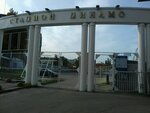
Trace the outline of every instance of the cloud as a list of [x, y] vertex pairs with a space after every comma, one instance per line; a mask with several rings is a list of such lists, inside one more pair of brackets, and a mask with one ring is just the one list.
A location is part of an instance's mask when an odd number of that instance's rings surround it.
[[6, 1], [7, 0], [0, 0], [0, 14], [5, 14], [9, 11], [10, 7], [10, 5], [9, 7]]
[[110, 4], [109, 1], [105, 0], [76, 0], [75, 3], [75, 5], [78, 5], [82, 7], [95, 7], [96, 5], [100, 5], [100, 7], [103, 3], [103, 6], [108, 6]]
[[[136, 26], [128, 25], [99, 25], [98, 27], [97, 25], [96, 36], [96, 51], [105, 52], [135, 52], [135, 51], [137, 47], [137, 28]], [[104, 28], [104, 30], [101, 29]]]
[[[95, 51], [100, 52], [135, 52], [135, 51], [137, 47], [137, 30], [136, 26], [132, 26], [114, 25], [97, 25], [96, 30], [95, 50]], [[43, 51], [70, 51], [68, 52], [75, 51], [81, 51], [81, 26], [59, 26], [56, 27], [48, 27], [42, 28], [43, 41], [42, 50]]]
[[31, 8], [33, 3], [31, 2], [34, 0], [24, 0], [23, 3], [25, 6], [30, 8], [30, 6]]
[[42, 28], [43, 43], [42, 48], [43, 51], [80, 51], [81, 35], [81, 27], [79, 26], [58, 26], [60, 27], [56, 26], [58, 27], [50, 27]]

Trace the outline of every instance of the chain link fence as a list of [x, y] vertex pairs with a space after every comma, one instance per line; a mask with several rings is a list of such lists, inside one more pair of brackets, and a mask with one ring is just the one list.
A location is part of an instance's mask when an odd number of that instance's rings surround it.
[[42, 52], [40, 60], [40, 79], [43, 80], [47, 79], [48, 80], [55, 80], [58, 82], [48, 85], [51, 87], [56, 88], [73, 89], [78, 89], [79, 73], [78, 74], [79, 68], [79, 54], [74, 52]]
[[2, 55], [0, 63], [0, 78], [3, 79], [11, 79], [20, 80], [24, 78], [25, 74], [25, 69], [27, 58], [26, 53], [12, 53], [8, 52], [10, 53], [2, 53]]

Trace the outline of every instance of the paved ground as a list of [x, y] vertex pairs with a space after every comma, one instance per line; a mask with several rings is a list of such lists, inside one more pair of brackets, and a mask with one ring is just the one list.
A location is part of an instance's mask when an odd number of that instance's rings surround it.
[[[76, 76], [72, 77], [67, 75], [68, 76], [63, 76], [65, 79], [65, 81], [55, 84], [53, 84], [47, 85], [42, 88], [38, 88], [24, 89], [12, 92], [0, 94], [0, 113], [150, 113], [150, 97], [143, 96], [130, 94], [108, 93], [90, 93], [73, 91], [56, 89], [55, 88], [75, 89], [77, 88], [78, 76]], [[0, 82], [6, 90], [7, 89], [11, 87], [15, 87], [15, 84], [4, 83]]]
[[91, 93], [81, 92], [62, 90], [55, 89], [49, 88], [48, 86], [44, 88], [36, 88], [20, 90], [14, 92], [4, 93], [5, 94], [0, 94], [0, 113], [150, 113], [150, 97], [146, 97], [137, 95], [119, 94], [105, 93]]
[[[55, 83], [48, 85], [49, 87], [54, 88], [65, 89], [78, 90], [79, 88], [79, 77], [77, 73], [74, 73], [70, 74], [70, 73], [68, 74], [64, 73], [66, 74], [61, 74], [63, 75], [59, 76], [60, 79], [64, 79], [65, 80], [57, 83]], [[103, 78], [97, 78], [96, 84], [97, 83], [99, 84], [95, 85], [96, 91], [105, 92], [112, 92], [112, 87], [111, 85], [107, 85], [106, 83], [106, 79], [105, 77]]]
[[48, 85], [49, 87], [56, 88], [69, 89], [74, 90], [78, 90], [79, 84], [79, 77], [77, 73], [71, 73], [73, 74], [68, 73], [70, 74], [63, 74], [60, 76], [59, 76], [58, 80], [59, 78], [65, 80], [60, 82], [59, 82]]

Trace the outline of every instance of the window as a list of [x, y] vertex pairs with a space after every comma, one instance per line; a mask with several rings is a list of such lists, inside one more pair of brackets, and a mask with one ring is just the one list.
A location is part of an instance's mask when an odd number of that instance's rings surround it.
[[27, 32], [21, 32], [20, 47], [20, 49], [27, 49]]
[[11, 49], [17, 49], [18, 39], [18, 33], [13, 33], [11, 39]]
[[3, 43], [2, 51], [3, 50], [8, 50], [9, 40], [9, 34], [4, 34]]

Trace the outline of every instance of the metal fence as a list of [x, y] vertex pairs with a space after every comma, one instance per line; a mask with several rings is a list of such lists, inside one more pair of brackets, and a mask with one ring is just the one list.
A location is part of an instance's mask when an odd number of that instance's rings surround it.
[[137, 92], [138, 90], [138, 74], [141, 74], [137, 72], [121, 71], [123, 72], [120, 71], [116, 73], [114, 77], [114, 81], [113, 88], [114, 91], [127, 92]]
[[138, 77], [140, 73], [136, 72], [131, 72], [125, 71], [127, 72], [118, 72], [114, 75], [113, 76], [111, 72], [106, 74], [102, 76], [98, 76], [96, 75], [95, 79], [95, 83], [96, 91], [100, 91], [113, 92], [138, 92]]
[[[79, 84], [80, 58], [80, 53], [78, 52], [43, 52], [41, 53], [39, 69], [40, 73], [39, 80], [48, 79], [54, 79], [58, 81], [57, 83], [51, 84], [50, 85], [51, 87], [58, 88], [77, 89], [79, 88]], [[120, 71], [114, 72], [113, 67], [113, 62], [109, 55], [100, 54], [96, 59], [95, 70], [95, 85], [96, 91], [110, 91], [131, 92], [137, 92], [138, 90], [138, 77], [140, 73], [131, 71]], [[2, 55], [0, 69], [0, 78], [21, 79], [25, 78], [25, 69], [27, 58], [25, 51], [24, 53], [20, 53], [16, 52], [18, 53], [3, 53]]]
[[[41, 55], [40, 62], [40, 66], [43, 71], [40, 75], [41, 76], [40, 79], [42, 79], [53, 80], [53, 79], [57, 80], [57, 83], [50, 84], [49, 87], [58, 88], [70, 89], [77, 90], [79, 86], [79, 72], [78, 74], [79, 68], [79, 54], [74, 52], [43, 52]], [[49, 76], [46, 75], [49, 73]], [[56, 75], [57, 76], [52, 76], [52, 75]]]
[[110, 56], [113, 54], [111, 53], [95, 53], [96, 62], [95, 66], [96, 64], [95, 69], [95, 87], [96, 91], [108, 92], [112, 91], [112, 74], [113, 62]]
[[10, 52], [8, 53], [2, 53], [2, 56], [0, 62], [0, 78], [3, 79], [23, 79], [25, 75], [25, 69], [27, 57], [26, 58], [26, 53], [18, 53], [20, 52], [14, 53]]

